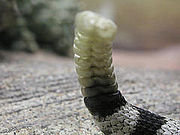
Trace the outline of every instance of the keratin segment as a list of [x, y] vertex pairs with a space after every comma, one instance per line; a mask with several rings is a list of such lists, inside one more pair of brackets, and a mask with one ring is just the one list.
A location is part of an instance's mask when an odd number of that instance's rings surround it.
[[114, 71], [114, 67], [112, 64], [112, 42], [116, 34], [117, 28], [115, 24], [112, 21], [105, 18], [89, 11], [85, 11], [78, 14], [77, 14], [75, 22], [76, 27], [75, 32], [75, 38], [73, 47], [74, 53], [75, 64], [79, 82], [81, 86], [81, 90], [84, 97], [90, 97], [98, 95], [105, 93], [112, 93], [117, 91], [118, 87], [115, 76]]

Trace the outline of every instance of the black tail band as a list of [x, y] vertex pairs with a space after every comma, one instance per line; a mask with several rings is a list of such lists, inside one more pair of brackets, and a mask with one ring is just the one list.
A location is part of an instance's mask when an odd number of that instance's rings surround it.
[[85, 97], [84, 100], [86, 106], [92, 115], [103, 117], [110, 115], [111, 115], [116, 112], [118, 111], [118, 110], [121, 106], [125, 106], [126, 102], [127, 103], [125, 99], [121, 94], [120, 91], [116, 91], [118, 92], [108, 94], [100, 95], [92, 97]]

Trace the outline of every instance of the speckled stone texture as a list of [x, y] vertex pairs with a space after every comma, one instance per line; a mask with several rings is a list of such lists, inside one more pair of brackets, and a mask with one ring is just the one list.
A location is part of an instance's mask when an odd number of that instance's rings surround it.
[[[76, 74], [74, 70], [74, 65], [72, 59], [63, 58], [47, 54], [41, 54], [31, 55], [14, 53], [14, 54], [5, 53], [0, 52], [2, 57], [0, 64], [0, 134], [5, 135], [14, 135], [15, 132], [18, 135], [26, 134], [53, 135], [51, 134], [64, 135], [70, 134], [77, 135], [99, 135], [103, 134], [94, 123], [91, 116], [85, 106], [80, 91], [80, 87], [78, 83]], [[165, 71], [151, 70], [135, 69], [123, 67], [119, 67], [115, 65], [115, 70], [119, 87], [119, 89], [125, 97], [127, 101], [139, 107], [144, 108], [164, 116], [178, 120], [180, 120], [180, 75], [180, 71]], [[164, 131], [168, 125], [164, 125], [163, 127]]]

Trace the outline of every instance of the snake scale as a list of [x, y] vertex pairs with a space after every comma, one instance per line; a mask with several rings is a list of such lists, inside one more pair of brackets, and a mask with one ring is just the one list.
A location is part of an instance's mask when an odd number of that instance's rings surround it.
[[74, 57], [76, 69], [78, 75], [78, 79], [81, 86], [81, 91], [84, 97], [84, 102], [90, 113], [91, 113], [96, 124], [104, 134], [108, 135], [112, 134], [113, 135], [180, 135], [180, 121], [170, 119], [140, 108], [133, 105], [127, 102], [121, 93], [118, 89], [118, 85], [116, 81], [114, 70], [114, 66], [112, 64], [112, 43], [117, 31], [117, 27], [114, 22], [99, 15], [93, 12], [89, 11], [84, 11], [77, 14], [75, 21], [75, 36], [73, 50], [74, 48]]

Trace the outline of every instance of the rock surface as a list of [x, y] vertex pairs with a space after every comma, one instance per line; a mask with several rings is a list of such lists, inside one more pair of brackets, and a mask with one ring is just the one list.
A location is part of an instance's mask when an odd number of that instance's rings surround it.
[[[6, 135], [20, 135], [43, 134], [47, 135], [51, 134], [64, 135], [71, 134], [76, 135], [100, 135], [102, 134], [94, 124], [83, 102], [83, 98], [80, 92], [80, 88], [74, 68], [73, 61], [70, 59], [58, 57], [48, 54], [38, 54], [34, 55], [22, 54], [10, 54], [6, 52], [0, 52], [2, 56], [0, 63], [0, 134]], [[128, 101], [133, 104], [144, 108], [159, 114], [175, 119], [180, 120], [180, 71], [165, 71], [120, 67], [115, 65], [117, 81], [119, 85], [119, 89], [125, 96]]]

